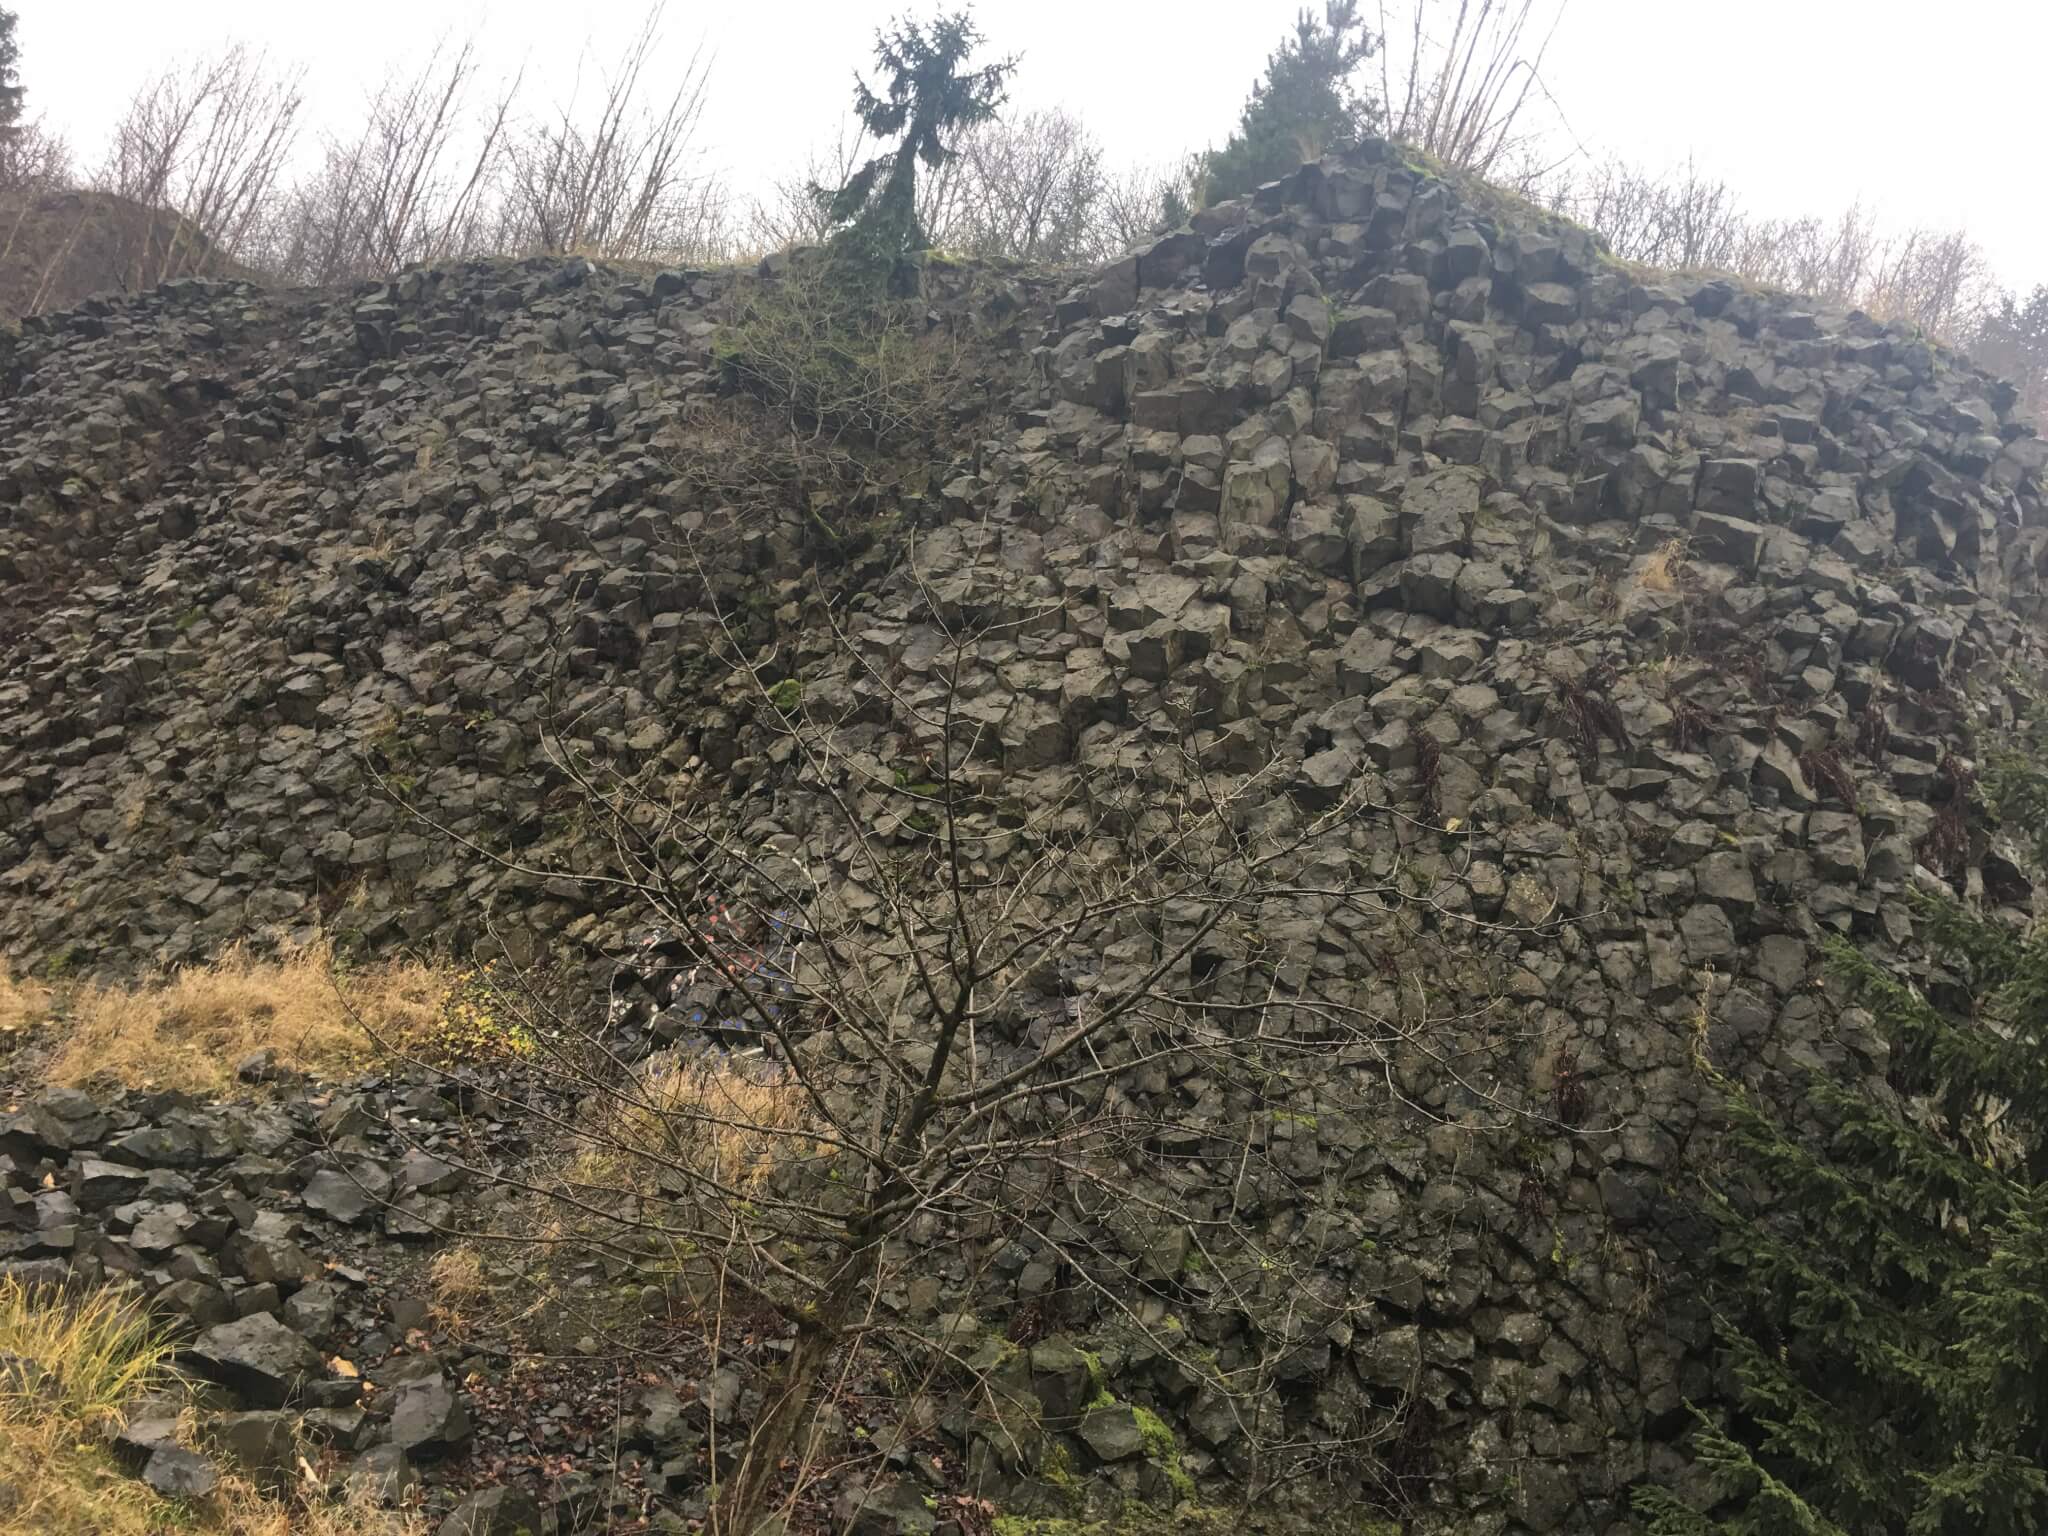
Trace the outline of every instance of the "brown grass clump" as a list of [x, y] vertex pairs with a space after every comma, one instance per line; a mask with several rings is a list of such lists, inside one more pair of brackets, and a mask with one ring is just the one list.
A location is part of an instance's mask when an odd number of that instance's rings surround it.
[[617, 1094], [607, 1097], [600, 1121], [585, 1133], [569, 1174], [572, 1182], [649, 1192], [664, 1182], [663, 1171], [706, 1180], [740, 1192], [761, 1186], [779, 1165], [817, 1154], [819, 1147], [809, 1134], [810, 1107], [801, 1087], [761, 1064], [722, 1058], [690, 1058], [672, 1050], [649, 1058]]
[[219, 1097], [236, 1088], [236, 1065], [253, 1052], [268, 1051], [279, 1065], [324, 1078], [364, 1071], [387, 1055], [379, 1040], [398, 1048], [431, 1036], [458, 984], [455, 972], [425, 962], [403, 961], [355, 971], [338, 971], [328, 946], [318, 943], [268, 959], [233, 947], [209, 965], [189, 967], [133, 989], [84, 985], [63, 996], [64, 1036], [49, 1070], [52, 1080], [72, 1086], [109, 1081]]
[[477, 1249], [470, 1243], [457, 1243], [438, 1252], [428, 1267], [428, 1281], [433, 1300], [433, 1312], [450, 1333], [459, 1338], [467, 1336], [472, 1328], [474, 1307], [489, 1293], [490, 1286]]
[[1682, 539], [1672, 538], [1665, 541], [1643, 559], [1636, 573], [1636, 584], [1640, 590], [1662, 593], [1677, 591], [1685, 556], [1685, 548]]
[[13, 974], [4, 962], [0, 962], [0, 1049], [27, 1035], [48, 1018], [52, 1000], [51, 988]]
[[452, 1308], [474, 1301], [487, 1292], [488, 1286], [479, 1254], [472, 1244], [458, 1243], [439, 1252], [429, 1265], [429, 1279], [437, 1306]]
[[213, 1495], [198, 1501], [166, 1500], [121, 1470], [110, 1453], [109, 1441], [138, 1397], [178, 1385], [168, 1363], [174, 1347], [129, 1295], [107, 1289], [74, 1297], [0, 1281], [0, 1357], [12, 1357], [0, 1372], [0, 1536], [154, 1536], [174, 1530], [204, 1536], [422, 1536], [419, 1518], [351, 1506], [290, 1507], [239, 1478], [225, 1477]]

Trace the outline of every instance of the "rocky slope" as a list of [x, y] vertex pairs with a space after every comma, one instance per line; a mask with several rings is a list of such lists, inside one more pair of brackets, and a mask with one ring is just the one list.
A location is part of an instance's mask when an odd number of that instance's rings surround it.
[[[636, 919], [571, 884], [489, 866], [373, 792], [378, 777], [459, 837], [542, 870], [588, 837], [545, 747], [566, 690], [580, 750], [618, 769], [713, 779], [753, 838], [803, 841], [814, 821], [797, 766], [706, 663], [722, 614], [786, 657], [808, 694], [850, 694], [900, 752], [916, 735], [804, 630], [807, 596], [849, 587], [872, 664], [899, 677], [930, 669], [925, 603], [993, 560], [1009, 585], [985, 616], [1016, 636], [981, 659], [972, 701], [1019, 796], [1132, 751], [1163, 702], [1280, 758], [1302, 806], [1357, 788], [1403, 813], [1357, 854], [1363, 868], [1428, 898], [1471, 967], [1430, 962], [1431, 1000], [1555, 1134], [1480, 1135], [1443, 1064], [1407, 1062], [1380, 1113], [1272, 1116], [1264, 1181], [1229, 1204], [1268, 1232], [1345, 1230], [1315, 1261], [1349, 1305], [1270, 1390], [1274, 1415], [1335, 1433], [1365, 1405], [1407, 1404], [1415, 1518], [1464, 1531], [1610, 1530], [1637, 1479], [1678, 1474], [1685, 1399], [1711, 1400], [1706, 1329], [1685, 1281], [1701, 1238], [1679, 1190], [1701, 1116], [1694, 1051], [1772, 1087], [1804, 1069], [1876, 1074], [1872, 1037], [1817, 984], [1818, 942], [1836, 932], [1911, 952], [1916, 880], [2023, 908], [2028, 873], [1965, 814], [1971, 733], [2011, 714], [2004, 669], [2038, 660], [2048, 567], [2047, 448], [2013, 416], [2014, 392], [1919, 339], [1724, 281], [1622, 270], [1580, 232], [1450, 185], [1378, 145], [1228, 204], [1075, 286], [1010, 275], [928, 273], [929, 336], [972, 342], [944, 458], [906, 467], [857, 510], [879, 528], [920, 525], [922, 586], [904, 581], [891, 537], [828, 573], [802, 499], [730, 506], [709, 473], [744, 413], [718, 349], [737, 294], [777, 276], [492, 264], [421, 271], [341, 297], [192, 283], [31, 323], [6, 359], [0, 450], [0, 945], [17, 965], [117, 971], [193, 958], [244, 935], [618, 954]], [[1314, 917], [1274, 928], [1306, 988], [1386, 990], [1399, 960]], [[1235, 1476], [1238, 1429], [1139, 1358], [1116, 1389], [1169, 1415], [1197, 1478]], [[1174, 1295], [1226, 1356], [1243, 1329], [1187, 1274]], [[988, 1453], [986, 1488], [1030, 1508], [1046, 1479]], [[921, 1301], [935, 1313], [991, 1305], [961, 1269]], [[1036, 1283], [1026, 1243], [997, 1270], [1017, 1301]], [[1160, 1089], [1199, 1134], [1200, 1084]], [[1456, 914], [1523, 925], [1460, 936]], [[1115, 1474], [1120, 1453], [1074, 1444]]]

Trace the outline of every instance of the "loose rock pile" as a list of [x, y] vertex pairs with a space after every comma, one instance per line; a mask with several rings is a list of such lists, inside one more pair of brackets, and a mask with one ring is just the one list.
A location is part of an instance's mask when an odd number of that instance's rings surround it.
[[[1687, 1400], [1711, 1397], [1705, 1322], [1682, 1285], [1701, 1233], [1674, 1190], [1700, 1117], [1693, 1049], [1773, 1090], [1803, 1071], [1880, 1073], [1875, 1039], [1817, 987], [1819, 940], [1837, 932], [1911, 951], [1916, 881], [2022, 909], [2033, 897], [2019, 854], [1965, 817], [1970, 733], [2011, 714], [1997, 668], [2041, 656], [2048, 448], [2013, 416], [2014, 392], [1919, 338], [1727, 281], [1623, 269], [1580, 231], [1471, 195], [1374, 144], [1225, 205], [1063, 292], [1030, 282], [932, 297], [933, 325], [983, 325], [999, 401], [961, 401], [979, 443], [897, 510], [921, 521], [919, 584], [880, 574], [852, 607], [862, 668], [801, 633], [802, 519], [752, 526], [701, 573], [675, 547], [716, 513], [671, 465], [705, 449], [696, 412], [730, 392], [714, 347], [735, 274], [618, 275], [580, 263], [443, 267], [335, 299], [192, 283], [47, 319], [14, 344], [0, 415], [0, 946], [16, 961], [120, 969], [199, 956], [236, 937], [343, 928], [370, 948], [416, 939], [598, 954], [617, 1022], [660, 1042], [712, 1033], [731, 1010], [685, 985], [638, 915], [468, 857], [368, 789], [372, 767], [461, 839], [572, 862], [585, 835], [546, 752], [550, 689], [567, 682], [579, 751], [614, 768], [713, 777], [751, 840], [840, 857], [765, 722], [705, 669], [719, 601], [805, 658], [804, 696], [871, 723], [880, 760], [915, 760], [918, 739], [871, 680], [933, 676], [932, 594], [1014, 627], [972, 691], [1009, 793], [1023, 803], [1136, 752], [1159, 708], [1286, 762], [1292, 800], [1311, 809], [1358, 790], [1402, 812], [1359, 861], [1443, 910], [1550, 935], [1470, 944], [1471, 968], [1430, 972], [1431, 1003], [1490, 1041], [1555, 1135], [1472, 1135], [1460, 1091], [1425, 1060], [1393, 1064], [1403, 1099], [1378, 1115], [1274, 1114], [1264, 1182], [1234, 1189], [1218, 1154], [1218, 1210], [1300, 1241], [1369, 1318], [1307, 1339], [1270, 1412], [1307, 1426], [1401, 1399], [1426, 1414], [1431, 1514], [1468, 1532], [1604, 1530], [1635, 1480], [1675, 1472]], [[20, 1235], [12, 1262], [58, 1269], [89, 1226], [100, 1265], [145, 1275], [207, 1330], [194, 1358], [248, 1395], [358, 1412], [298, 1347], [350, 1292], [296, 1269], [307, 1213], [349, 1221], [434, 1225], [438, 1174], [287, 1159], [284, 1112], [162, 1107], [129, 1124], [61, 1095], [0, 1131]], [[1401, 960], [1306, 908], [1268, 925], [1282, 974], [1401, 1009]], [[1237, 1421], [1154, 1361], [1132, 1360], [1117, 1397], [1163, 1416], [1196, 1478], [1236, 1475]], [[1135, 1413], [1082, 1413], [1049, 1415], [1088, 1466], [1149, 1466]], [[988, 1280], [942, 1257], [910, 1309], [992, 1315]], [[1049, 1409], [1079, 1388], [1042, 1344], [1014, 1360], [991, 1343], [990, 1361]], [[1226, 1360], [1243, 1331], [1182, 1271], [1172, 1301]], [[426, 1386], [388, 1438], [407, 1455], [460, 1437]], [[992, 1268], [1013, 1306], [1052, 1288], [1050, 1267], [1019, 1237]], [[1029, 1503], [1047, 1478], [984, 1451], [985, 1489]], [[1211, 1084], [1161, 1083], [1198, 1156]]]
[[[373, 1481], [392, 1503], [417, 1480], [411, 1464], [462, 1450], [471, 1431], [448, 1366], [430, 1353], [391, 1356], [405, 1329], [360, 1263], [370, 1255], [382, 1269], [386, 1245], [434, 1242], [448, 1226], [465, 1174], [427, 1148], [453, 1149], [457, 1107], [446, 1094], [422, 1089], [341, 1094], [323, 1103], [201, 1105], [176, 1094], [127, 1095], [108, 1104], [71, 1089], [47, 1089], [0, 1118], [0, 1276], [30, 1285], [134, 1284], [182, 1337], [181, 1363], [225, 1390], [224, 1410], [209, 1416], [205, 1436], [246, 1472], [268, 1482], [294, 1482], [302, 1447], [330, 1449], [335, 1488]], [[118, 1447], [162, 1493], [210, 1492], [219, 1475], [210, 1461], [175, 1440], [176, 1415], [143, 1411], [130, 1422]], [[352, 1363], [358, 1358], [376, 1364], [369, 1379]]]

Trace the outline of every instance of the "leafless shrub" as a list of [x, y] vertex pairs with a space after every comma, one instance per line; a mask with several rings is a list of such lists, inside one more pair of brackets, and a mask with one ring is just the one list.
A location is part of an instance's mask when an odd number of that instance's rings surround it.
[[1988, 301], [1992, 285], [1989, 265], [1981, 249], [1961, 230], [1941, 231], [1914, 229], [1883, 246], [1860, 296], [1862, 305], [1880, 318], [1914, 325], [1934, 336], [1954, 340], [1964, 337]]
[[1857, 749], [1860, 754], [1881, 765], [1890, 747], [1891, 725], [1884, 692], [1874, 690], [1857, 715]]
[[[100, 189], [147, 211], [128, 252], [125, 280], [135, 288], [183, 274], [216, 270], [225, 254], [241, 246], [270, 202], [295, 134], [301, 102], [301, 71], [275, 71], [263, 55], [236, 43], [212, 59], [172, 66], [146, 83], [129, 104], [97, 181]], [[158, 239], [159, 220], [171, 226], [168, 239]]]
[[389, 273], [406, 264], [471, 253], [483, 245], [491, 177], [511, 113], [516, 81], [472, 119], [472, 102], [480, 67], [473, 39], [438, 42], [412, 75], [383, 84], [369, 102], [362, 126], [352, 137], [329, 139], [320, 168], [291, 194], [263, 234], [258, 265], [277, 280], [329, 284]]
[[70, 147], [40, 119], [0, 128], [0, 307], [12, 313], [33, 313], [41, 309], [54, 278], [80, 234], [77, 221], [55, 211], [53, 195], [65, 188], [71, 177]]
[[501, 249], [586, 253], [610, 259], [700, 260], [723, 253], [727, 244], [721, 183], [700, 170], [695, 141], [704, 106], [709, 63], [700, 49], [677, 75], [667, 99], [648, 101], [643, 93], [657, 39], [661, 8], [654, 7], [604, 83], [593, 112], [583, 115], [575, 94], [549, 119], [532, 122], [508, 136], [502, 173], [501, 228], [494, 243]]
[[1741, 251], [1747, 227], [1732, 190], [1725, 181], [1707, 178], [1689, 158], [1682, 168], [1663, 177], [1613, 159], [1582, 173], [1553, 180], [1546, 193], [1551, 204], [1603, 234], [1616, 257], [1668, 268], [1733, 267]]
[[1632, 746], [1623, 719], [1610, 694], [1617, 680], [1612, 663], [1600, 662], [1576, 678], [1554, 678], [1558, 691], [1557, 700], [1563, 723], [1580, 758], [1589, 764], [1597, 760], [1602, 740], [1611, 740], [1625, 752]]
[[1680, 695], [1670, 699], [1669, 704], [1673, 715], [1672, 730], [1673, 742], [1678, 751], [1688, 753], [1698, 751], [1713, 739], [1719, 728], [1718, 724], [1706, 708], [1689, 695]]
[[0, 194], [64, 185], [72, 178], [71, 147], [41, 118], [0, 129]]
[[[1393, 1058], [1438, 1062], [1482, 1121], [1556, 1123], [1546, 1099], [1510, 1100], [1477, 1064], [1504, 1037], [1501, 998], [1385, 984], [1322, 986], [1310, 961], [1332, 924], [1359, 939], [1361, 960], [1398, 953], [1441, 975], [1444, 931], [1518, 947], [1529, 936], [1369, 875], [1369, 819], [1406, 819], [1353, 793], [1320, 808], [1295, 802], [1281, 760], [1174, 716], [1162, 693], [1141, 753], [1099, 738], [1040, 772], [1005, 767], [982, 667], [1054, 614], [1029, 578], [1001, 564], [988, 528], [947, 526], [846, 613], [821, 598], [802, 642], [762, 647], [731, 622], [705, 565], [697, 631], [733, 709], [787, 773], [742, 803], [708, 766], [615, 772], [573, 748], [584, 729], [557, 704], [547, 735], [605, 854], [565, 868], [464, 844], [525, 879], [586, 883], [646, 925], [627, 963], [656, 993], [597, 1022], [532, 987], [518, 993], [554, 1101], [589, 1105], [565, 1126], [587, 1152], [555, 1175], [512, 1175], [586, 1246], [653, 1276], [675, 1275], [790, 1344], [759, 1382], [763, 1405], [712, 1510], [712, 1529], [741, 1533], [815, 1477], [813, 1407], [864, 1353], [968, 1363], [877, 1301], [941, 1249], [987, 1289], [991, 1255], [1024, 1244], [1045, 1258], [1077, 1312], [1140, 1331], [1239, 1415], [1258, 1458], [1246, 1481], [1281, 1479], [1290, 1457], [1371, 1459], [1401, 1422], [1364, 1404], [1355, 1434], [1303, 1443], [1262, 1409], [1298, 1348], [1368, 1304], [1330, 1279], [1355, 1235], [1269, 1234], [1196, 1170], [1212, 1159], [1242, 1188], [1279, 1175], [1294, 1129], [1320, 1115], [1386, 1116], [1402, 1102]], [[1183, 1296], [1240, 1320], [1227, 1361], [1190, 1349], [1177, 1325], [1152, 1326], [1132, 1295]], [[678, 1053], [652, 1076], [621, 1053], [628, 1022]], [[701, 1034], [752, 1043], [742, 1087]], [[1001, 1386], [984, 1373], [966, 1400], [992, 1403]], [[1173, 1084], [1206, 1085], [1199, 1107], [1181, 1102]], [[764, 814], [791, 832], [762, 840]]]
[[1138, 165], [1104, 177], [1097, 220], [1098, 242], [1105, 254], [1119, 253], [1183, 221], [1199, 206], [1203, 176], [1200, 155], [1188, 154], [1161, 165]]
[[757, 196], [749, 210], [745, 226], [750, 244], [765, 253], [824, 242], [833, 228], [826, 210], [829, 190], [844, 184], [865, 159], [865, 133], [857, 122], [842, 118], [831, 144], [813, 148], [797, 172], [771, 182], [766, 196]]
[[1704, 173], [1689, 157], [1681, 167], [1661, 174], [1616, 159], [1548, 178], [1542, 192], [1549, 205], [1601, 233], [1617, 257], [1659, 268], [1718, 271], [1843, 307], [1860, 306], [1878, 318], [1917, 326], [1942, 339], [1961, 342], [1973, 336], [1994, 292], [1983, 253], [1964, 232], [1918, 229], [1888, 234], [1869, 208], [1853, 203], [1833, 218], [1767, 219], [1748, 214], [1730, 183]]
[[1522, 121], [1533, 94], [1542, 99], [1540, 68], [1564, 6], [1560, 0], [1545, 27], [1535, 0], [1411, 0], [1406, 14], [1380, 4], [1381, 99], [1387, 135], [1425, 151], [1449, 167], [1491, 177], [1534, 145]]
[[1420, 795], [1420, 819], [1433, 826], [1442, 823], [1442, 747], [1435, 736], [1426, 729], [1417, 736], [1417, 773]]
[[1916, 845], [1916, 853], [1936, 874], [1951, 879], [1963, 869], [1969, 853], [1969, 807], [1976, 793], [1978, 776], [1973, 765], [1949, 751], [1941, 758], [1936, 771], [1938, 801], [1933, 822]]
[[1858, 804], [1856, 779], [1838, 747], [1828, 744], [1805, 753], [1799, 759], [1799, 766], [1810, 783], [1829, 792], [1844, 805], [1854, 811]]
[[830, 280], [822, 264], [808, 264], [740, 292], [725, 340], [725, 360], [744, 386], [787, 413], [801, 435], [822, 442], [852, 441], [897, 447], [929, 442], [944, 423], [964, 365], [959, 349], [943, 336], [927, 336], [922, 310], [843, 295]]
[[1054, 108], [987, 120], [962, 135], [954, 159], [928, 179], [934, 195], [924, 226], [935, 245], [976, 254], [1050, 263], [1071, 263], [1097, 256], [1103, 243], [1098, 217], [1105, 186], [1101, 147], [1077, 116]]

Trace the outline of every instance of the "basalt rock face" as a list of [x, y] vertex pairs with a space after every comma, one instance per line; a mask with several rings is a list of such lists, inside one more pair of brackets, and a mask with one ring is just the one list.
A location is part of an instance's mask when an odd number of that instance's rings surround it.
[[[1706, 1326], [1686, 1283], [1703, 1238], [1679, 1191], [1703, 1096], [1694, 1051], [1769, 1087], [1805, 1071], [1881, 1072], [1876, 1039], [1817, 984], [1820, 939], [1838, 932], [1911, 951], [1916, 880], [2023, 908], [2032, 894], [2018, 853], [1959, 816], [1967, 731], [2010, 714], [1998, 669], [2039, 656], [2048, 564], [2047, 449], [2013, 415], [2013, 392], [1915, 337], [1726, 282], [1621, 270], [1580, 232], [1474, 198], [1373, 145], [1223, 206], [1075, 286], [1012, 279], [930, 295], [932, 334], [973, 330], [991, 361], [958, 412], [973, 448], [893, 493], [892, 511], [921, 526], [917, 584], [877, 563], [854, 631], [879, 676], [931, 675], [929, 606], [968, 597], [1007, 632], [971, 691], [992, 760], [1022, 797], [1133, 752], [1160, 703], [1283, 761], [1291, 800], [1309, 810], [1356, 790], [1399, 811], [1356, 854], [1370, 877], [1428, 896], [1446, 932], [1473, 918], [1472, 967], [1434, 969], [1420, 987], [1531, 1116], [1517, 1134], [1482, 1132], [1442, 1057], [1393, 1061], [1383, 1114], [1272, 1113], [1256, 1182], [1200, 1142], [1211, 1083], [1159, 1083], [1233, 1218], [1300, 1248], [1342, 1307], [1304, 1334], [1261, 1411], [1336, 1440], [1406, 1403], [1408, 1489], [1458, 1531], [1608, 1530], [1634, 1481], [1675, 1472], [1687, 1401], [1712, 1399]], [[625, 276], [575, 263], [437, 268], [339, 298], [190, 283], [32, 325], [12, 353], [0, 421], [0, 950], [115, 970], [200, 956], [237, 937], [342, 927], [371, 947], [424, 938], [492, 946], [622, 950], [634, 921], [573, 886], [493, 870], [369, 790], [371, 769], [474, 845], [562, 853], [582, 835], [546, 749], [550, 694], [568, 693], [580, 748], [617, 769], [715, 777], [756, 841], [805, 842], [802, 775], [774, 731], [705, 671], [718, 601], [788, 640], [814, 582], [801, 510], [732, 532], [706, 573], [677, 544], [721, 519], [679, 458], [706, 451], [701, 412], [730, 393], [717, 349], [734, 275]], [[1114, 1390], [1167, 1416], [1195, 1477], [1236, 1475], [1246, 1420], [1136, 1352]], [[1283, 981], [1406, 1002], [1396, 966], [1339, 926], [1273, 923]], [[971, 1280], [949, 1269], [903, 1304], [938, 1315], [988, 1307], [986, 1273], [1026, 1298], [1050, 1279], [1021, 1237]], [[915, 732], [798, 634], [804, 691], [913, 746]], [[1172, 1272], [1192, 1331], [1228, 1369], [1239, 1326], [1180, 1252], [1131, 1265]], [[1135, 1427], [1097, 1414], [1069, 1438], [1077, 1457], [1146, 1495]], [[989, 1487], [1029, 1503], [1044, 1477], [982, 1446]], [[1057, 1349], [1038, 1347], [1018, 1389], [1058, 1396]], [[647, 1012], [632, 972], [607, 973], [628, 1017]]]

